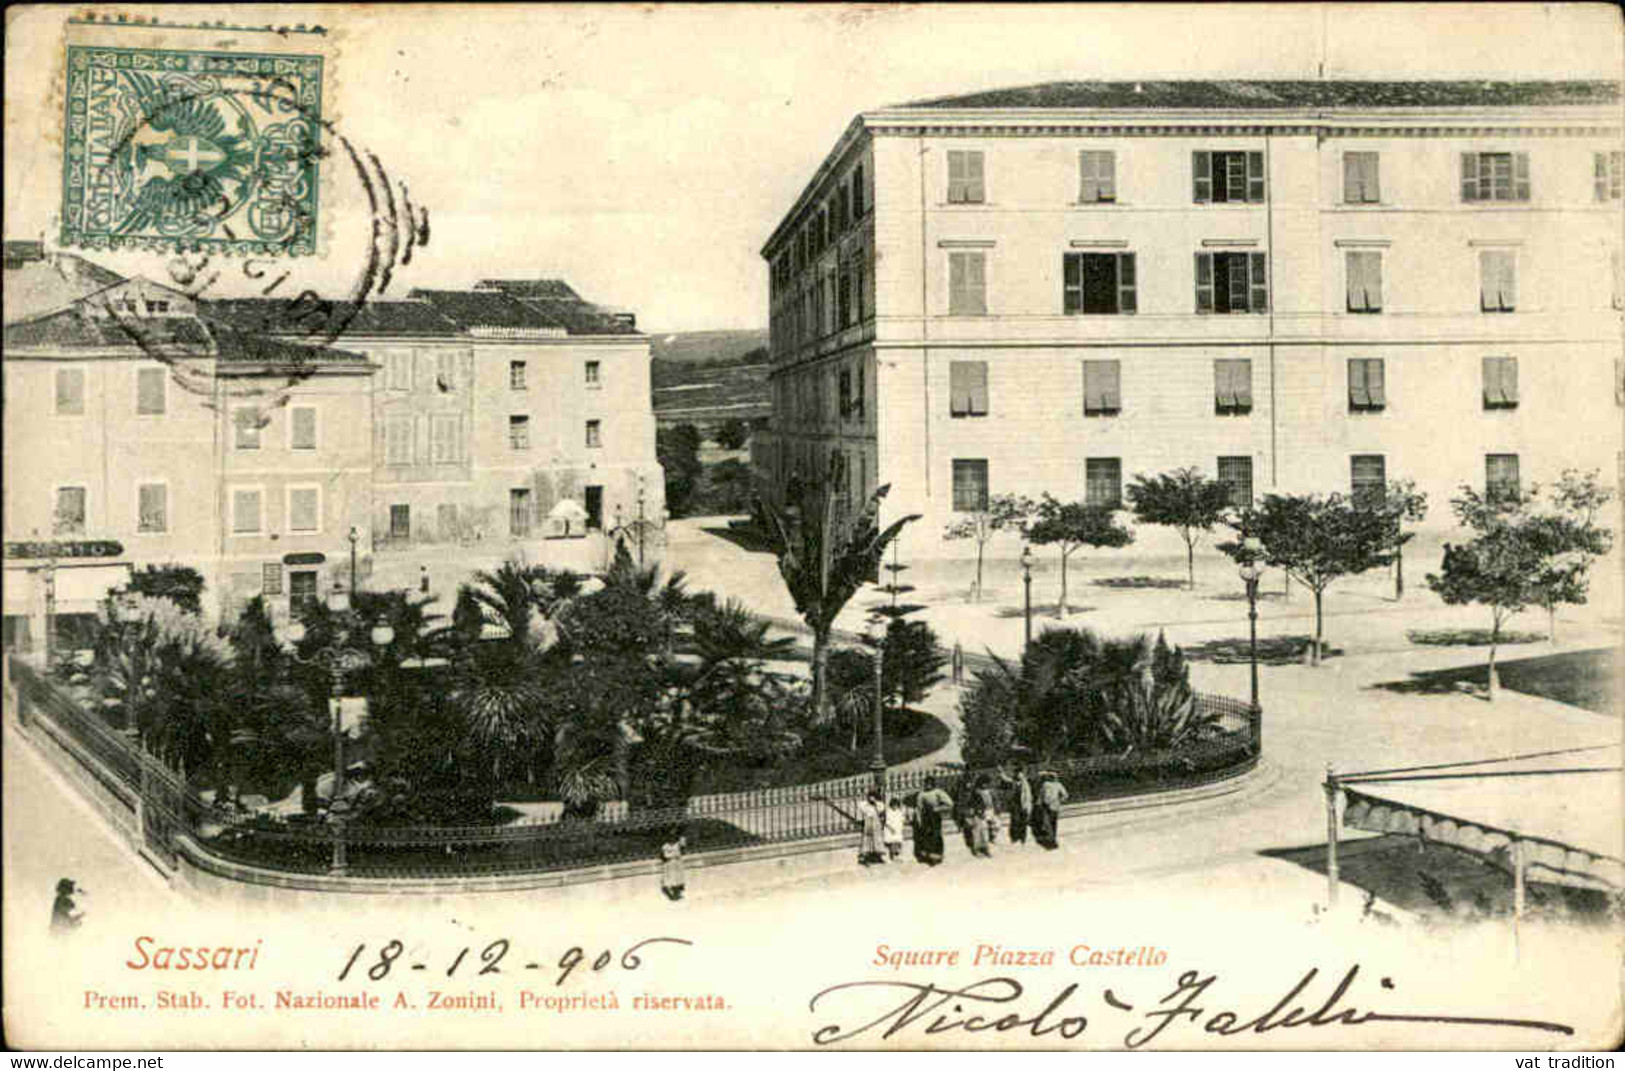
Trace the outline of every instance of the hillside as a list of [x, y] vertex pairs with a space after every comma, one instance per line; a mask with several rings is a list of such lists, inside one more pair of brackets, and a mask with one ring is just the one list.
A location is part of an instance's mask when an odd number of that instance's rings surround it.
[[771, 408], [767, 387], [768, 364], [764, 360], [744, 364], [738, 363], [760, 349], [763, 358], [768, 339], [766, 330], [689, 332], [653, 336], [652, 388], [654, 414], [661, 425], [692, 423], [703, 428], [714, 427], [732, 416], [748, 421], [769, 415]]

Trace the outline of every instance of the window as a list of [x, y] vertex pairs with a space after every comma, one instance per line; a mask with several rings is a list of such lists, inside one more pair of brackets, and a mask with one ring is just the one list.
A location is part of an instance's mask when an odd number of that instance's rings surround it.
[[1384, 359], [1379, 358], [1354, 358], [1348, 360], [1349, 412], [1380, 412], [1386, 407]]
[[528, 415], [511, 415], [508, 420], [508, 429], [510, 449], [517, 451], [522, 451], [530, 449], [529, 420]]
[[584, 380], [587, 387], [595, 389], [601, 387], [601, 362], [596, 360], [589, 360], [584, 363]]
[[1130, 314], [1136, 311], [1135, 255], [1131, 253], [1070, 253], [1064, 255], [1063, 311], [1067, 314]]
[[1483, 409], [1515, 409], [1518, 404], [1517, 358], [1501, 356], [1483, 358]]
[[393, 417], [388, 420], [385, 427], [385, 464], [411, 464], [413, 457], [413, 422], [411, 417]]
[[268, 596], [281, 596], [283, 588], [283, 573], [282, 562], [269, 562], [262, 565], [261, 588], [261, 594]]
[[588, 531], [598, 531], [603, 529], [603, 485], [588, 485], [583, 488], [584, 498], [584, 507], [587, 515], [586, 520], [586, 527]]
[[436, 355], [436, 384], [440, 391], [449, 393], [455, 391], [458, 385], [457, 364], [457, 354], [450, 352], [441, 352]]
[[1079, 154], [1080, 166], [1080, 183], [1079, 202], [1084, 203], [1115, 202], [1115, 155], [1114, 151], [1081, 150]]
[[1486, 249], [1480, 251], [1481, 283], [1481, 310], [1485, 312], [1513, 312], [1517, 303], [1517, 260], [1516, 251], [1512, 249]]
[[1531, 199], [1528, 153], [1463, 153], [1461, 157], [1462, 185], [1462, 201], [1467, 202], [1495, 201], [1500, 202], [1525, 202]]
[[602, 420], [586, 420], [585, 431], [585, 444], [587, 448], [601, 448], [602, 444], [601, 437], [601, 430]]
[[1087, 458], [1085, 470], [1085, 504], [1089, 506], [1099, 506], [1116, 509], [1122, 506], [1121, 479], [1121, 462], [1119, 458]]
[[1215, 387], [1215, 415], [1249, 415], [1253, 407], [1252, 390], [1252, 363], [1250, 359], [1219, 359], [1214, 361]]
[[1385, 495], [1386, 487], [1385, 455], [1351, 455], [1351, 496], [1357, 500], [1374, 498], [1380, 502]]
[[233, 410], [234, 440], [236, 450], [260, 450], [261, 438], [262, 416], [258, 409], [253, 407], [241, 407]]
[[530, 533], [531, 517], [530, 490], [525, 488], [510, 489], [510, 536], [517, 538], [528, 537]]
[[321, 514], [320, 491], [319, 487], [290, 487], [287, 492], [288, 526], [289, 531], [295, 533], [313, 533], [319, 531]]
[[1486, 459], [1486, 497], [1492, 502], [1515, 502], [1521, 497], [1521, 489], [1519, 471], [1519, 456], [1515, 454], [1487, 454]]
[[853, 369], [854, 392], [853, 411], [853, 416], [858, 419], [862, 419], [865, 415], [865, 374], [863, 365], [860, 361]]
[[290, 606], [295, 607], [316, 602], [318, 597], [318, 570], [289, 570], [289, 588]]
[[839, 273], [837, 281], [838, 309], [838, 327], [848, 326], [852, 321], [851, 284], [852, 278], [849, 263], [843, 262], [839, 267]]
[[1615, 151], [1594, 153], [1594, 175], [1595, 199], [1599, 202], [1621, 200], [1625, 189], [1625, 153]]
[[843, 419], [851, 416], [852, 406], [852, 375], [849, 369], [843, 368], [839, 372], [839, 389], [838, 387], [840, 414]]
[[950, 366], [950, 415], [954, 418], [987, 416], [988, 410], [987, 361], [951, 361]]
[[859, 164], [854, 168], [852, 184], [852, 214], [854, 222], [861, 219], [865, 214], [864, 200], [865, 196], [864, 171], [863, 165]]
[[1349, 313], [1381, 313], [1383, 303], [1382, 290], [1382, 254], [1378, 251], [1351, 251], [1346, 251], [1346, 306]]
[[1268, 309], [1268, 285], [1266, 253], [1233, 252], [1229, 253], [1196, 253], [1196, 312], [1201, 313], [1263, 313]]
[[314, 407], [304, 406], [295, 406], [290, 409], [290, 445], [293, 450], [315, 450], [317, 446], [317, 411]]
[[1344, 202], [1349, 204], [1376, 203], [1380, 202], [1379, 165], [1379, 153], [1370, 151], [1343, 153], [1344, 175]]
[[259, 489], [233, 489], [232, 501], [233, 533], [238, 534], [253, 534], [262, 531], [262, 513], [263, 495]]
[[56, 402], [55, 413], [60, 416], [79, 416], [84, 414], [85, 384], [85, 374], [83, 369], [58, 369], [55, 378]]
[[948, 166], [948, 203], [983, 203], [985, 199], [984, 168], [984, 154], [980, 151], [949, 150], [947, 154]]
[[137, 415], [163, 415], [166, 410], [166, 390], [167, 370], [162, 368], [142, 368], [137, 370]]
[[958, 512], [981, 512], [986, 510], [988, 505], [988, 462], [984, 459], [954, 459], [952, 465], [953, 509]]
[[1116, 360], [1085, 360], [1083, 364], [1084, 398], [1084, 416], [1108, 416], [1118, 414], [1121, 410], [1120, 373], [1120, 362]]
[[409, 504], [391, 504], [389, 515], [389, 537], [393, 540], [409, 540], [411, 533], [411, 510]]
[[145, 534], [167, 533], [167, 488], [166, 484], [142, 484], [138, 486], [138, 507], [137, 532]]
[[412, 386], [412, 372], [413, 356], [410, 351], [395, 351], [388, 354], [387, 360], [389, 377], [389, 388], [393, 390], [410, 390]]
[[461, 418], [455, 414], [438, 414], [431, 417], [431, 456], [434, 464], [454, 464], [463, 460], [463, 442]]
[[1229, 495], [1229, 505], [1238, 508], [1246, 508], [1252, 504], [1252, 458], [1248, 456], [1222, 456], [1217, 459], [1218, 481], [1227, 488]]
[[522, 391], [527, 389], [526, 376], [527, 362], [520, 360], [509, 361], [509, 378], [510, 390]]
[[949, 315], [983, 315], [987, 313], [986, 298], [986, 257], [982, 251], [969, 252], [950, 252], [949, 257]]
[[1194, 199], [1196, 203], [1264, 202], [1266, 189], [1263, 155], [1261, 151], [1224, 151], [1220, 152], [1198, 151], [1193, 153]]
[[56, 502], [53, 520], [53, 534], [62, 535], [82, 534], [86, 531], [87, 517], [87, 492], [84, 487], [74, 486], [64, 486], [56, 488]]

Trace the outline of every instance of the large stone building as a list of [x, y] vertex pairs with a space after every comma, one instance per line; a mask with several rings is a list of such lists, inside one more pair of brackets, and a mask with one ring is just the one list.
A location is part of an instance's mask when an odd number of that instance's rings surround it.
[[125, 280], [71, 254], [47, 254], [39, 243], [6, 243], [4, 520], [7, 642], [37, 641], [42, 627], [45, 565], [54, 554], [56, 607], [60, 614], [94, 613], [98, 601], [140, 565], [178, 562], [204, 574], [208, 609], [229, 614], [256, 594], [279, 616], [296, 600], [347, 582], [353, 529], [360, 575], [374, 586], [416, 586], [432, 572], [437, 593], [509, 556], [585, 570], [601, 568], [617, 535], [636, 545], [640, 514], [652, 549], [663, 515], [663, 474], [657, 460], [649, 378], [650, 345], [628, 314], [593, 307], [559, 281], [485, 282], [468, 291], [413, 291], [407, 299], [369, 302], [352, 311], [336, 345], [308, 346], [279, 301], [202, 299], [144, 280]]
[[1230, 484], [1237, 503], [1268, 492], [1332, 491], [1397, 477], [1414, 479], [1433, 501], [1427, 525], [1444, 528], [1455, 489], [1546, 482], [1568, 466], [1615, 472], [1620, 443], [1622, 151], [1618, 84], [1590, 82], [1064, 82], [866, 111], [852, 121], [762, 249], [771, 273], [773, 429], [755, 440], [754, 465], [771, 488], [842, 455], [854, 497], [889, 482], [888, 514], [923, 513], [904, 535], [904, 554], [955, 553], [939, 539], [945, 525], [1003, 491], [1115, 504], [1131, 478], [1190, 464]]

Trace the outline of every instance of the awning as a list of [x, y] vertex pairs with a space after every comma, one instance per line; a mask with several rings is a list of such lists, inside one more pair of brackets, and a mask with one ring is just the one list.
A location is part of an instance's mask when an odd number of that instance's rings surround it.
[[1621, 745], [1611, 744], [1544, 753], [1339, 776], [1335, 779], [1346, 795], [1344, 826], [1372, 832], [1416, 835], [1477, 854], [1499, 865], [1510, 867], [1512, 841], [1522, 841], [1527, 880], [1595, 889], [1625, 889], [1625, 811], [1622, 807]]

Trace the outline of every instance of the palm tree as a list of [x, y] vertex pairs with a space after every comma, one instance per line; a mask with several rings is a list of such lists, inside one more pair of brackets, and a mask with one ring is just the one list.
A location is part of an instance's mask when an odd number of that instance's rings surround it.
[[879, 509], [890, 485], [879, 487], [856, 514], [849, 516], [840, 492], [844, 475], [840, 454], [832, 454], [827, 477], [822, 483], [799, 483], [787, 490], [788, 505], [780, 506], [766, 499], [759, 502], [769, 544], [778, 559], [779, 570], [801, 616], [813, 633], [813, 688], [815, 711], [820, 722], [827, 722], [832, 715], [827, 683], [829, 640], [835, 619], [860, 586], [876, 577], [885, 550], [906, 524], [919, 518], [919, 513], [905, 516], [882, 529], [879, 524]]

